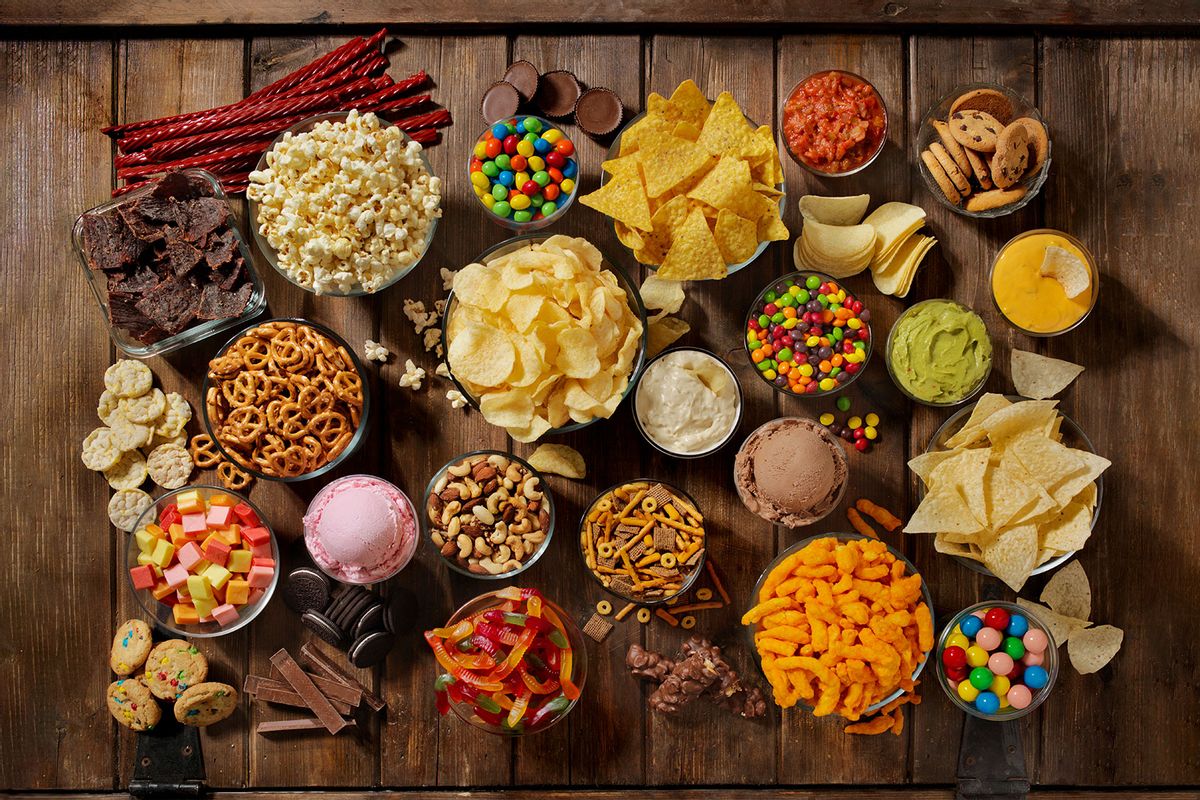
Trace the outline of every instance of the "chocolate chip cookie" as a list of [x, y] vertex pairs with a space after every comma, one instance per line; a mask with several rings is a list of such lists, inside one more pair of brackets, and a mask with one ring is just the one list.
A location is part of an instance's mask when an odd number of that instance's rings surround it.
[[1012, 118], [1014, 111], [1012, 104], [1003, 93], [994, 89], [982, 88], [969, 91], [958, 97], [951, 106], [950, 110], [951, 114], [958, 111], [968, 111], [972, 110], [985, 112], [993, 117], [1003, 125], [1007, 124]]
[[995, 151], [998, 137], [1004, 127], [995, 117], [983, 111], [959, 111], [952, 114], [948, 122], [952, 136], [964, 147], [981, 152], [991, 153]]
[[965, 195], [970, 192], [971, 186], [966, 173], [961, 169], [944, 146], [938, 142], [930, 143], [930, 151], [943, 168], [946, 174], [960, 194]]
[[992, 180], [999, 189], [1007, 189], [1018, 183], [1024, 175], [1030, 163], [1030, 138], [1028, 130], [1023, 124], [1013, 124], [1004, 128], [997, 139], [995, 150], [989, 162], [989, 168]]

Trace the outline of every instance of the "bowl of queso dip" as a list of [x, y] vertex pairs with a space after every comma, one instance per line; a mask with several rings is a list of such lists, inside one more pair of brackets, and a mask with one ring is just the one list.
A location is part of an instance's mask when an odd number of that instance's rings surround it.
[[1028, 335], [1043, 337], [1059, 335], [1075, 328], [1085, 320], [1095, 306], [1099, 288], [1098, 270], [1090, 253], [1080, 241], [1065, 233], [1049, 229], [1036, 229], [1017, 235], [1003, 246], [993, 262], [990, 280], [993, 299], [998, 309], [1008, 322]]

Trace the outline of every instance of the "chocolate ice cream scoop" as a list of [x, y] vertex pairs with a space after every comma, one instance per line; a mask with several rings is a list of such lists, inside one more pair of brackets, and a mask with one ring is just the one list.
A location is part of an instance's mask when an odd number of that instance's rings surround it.
[[793, 528], [809, 525], [825, 517], [841, 499], [848, 476], [848, 464], [843, 450], [835, 438], [822, 426], [809, 418], [788, 417], [773, 420], [759, 427], [744, 442], [735, 459], [735, 481], [739, 495], [747, 508], [769, 521]]

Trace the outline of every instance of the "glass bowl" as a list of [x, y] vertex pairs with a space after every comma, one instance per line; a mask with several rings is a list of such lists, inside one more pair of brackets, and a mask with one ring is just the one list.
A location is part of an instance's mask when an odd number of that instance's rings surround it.
[[[824, 178], [837, 178], [853, 175], [866, 169], [876, 160], [886, 147], [890, 125], [890, 116], [883, 98], [873, 84], [861, 76], [847, 70], [837, 69], [829, 69], [812, 73], [794, 85], [780, 104], [778, 128], [786, 151], [797, 164], [814, 175]], [[863, 163], [852, 169], [839, 172], [825, 171], [808, 163], [793, 151], [787, 139], [785, 124], [787, 104], [798, 89], [810, 80], [832, 74], [841, 74], [859, 82], [869, 88], [877, 100], [884, 117], [884, 127], [879, 144]]]
[[642, 477], [630, 479], [616, 483], [600, 492], [589, 504], [580, 519], [578, 543], [580, 556], [583, 561], [587, 575], [608, 593], [625, 601], [644, 606], [655, 606], [664, 605], [673, 598], [684, 596], [690, 589], [704, 571], [704, 564], [707, 557], [707, 538], [709, 531], [705, 531], [705, 544], [700, 549], [700, 557], [691, 573], [675, 593], [658, 598], [640, 598], [622, 593], [604, 584], [600, 577], [587, 564], [587, 556], [583, 536], [588, 518], [597, 503], [615, 490], [632, 483], [661, 484], [686, 501], [700, 514], [701, 508], [693, 497], [673, 484], [666, 481]]
[[207, 370], [202, 384], [200, 409], [205, 432], [211, 437], [217, 450], [224, 459], [231, 461], [244, 471], [263, 480], [290, 483], [314, 479], [330, 472], [360, 449], [365, 439], [371, 404], [371, 393], [369, 377], [354, 349], [339, 335], [327, 327], [307, 319], [288, 317], [278, 317], [265, 320], [242, 329], [227, 341], [214, 355], [214, 359], [221, 356], [248, 331], [263, 325], [279, 322], [286, 322], [311, 327], [345, 349], [362, 381], [363, 400], [359, 423], [350, 441], [336, 457], [316, 470], [296, 476], [284, 477], [269, 474], [243, 464], [233, 459], [215, 434], [214, 426], [210, 417], [207, 400], [210, 390], [218, 390]]
[[[399, 574], [410, 562], [417, 549], [417, 537], [419, 533], [416, 510], [407, 494], [397, 486], [377, 476], [362, 474], [350, 474], [334, 480], [321, 489], [310, 502], [303, 518], [303, 536], [305, 546], [311, 560], [319, 569], [333, 580], [344, 584], [371, 585], [384, 583]], [[311, 526], [308, 521], [311, 514], [325, 496], [341, 483], [356, 480], [366, 479], [384, 484], [398, 495], [399, 499], [407, 508], [414, 522], [414, 536], [410, 545], [405, 549], [398, 564], [394, 570], [388, 573], [363, 579], [357, 579], [335, 572], [313, 553], [311, 542], [316, 537], [310, 534]]]
[[[997, 253], [992, 262], [989, 274], [989, 285], [994, 306], [1004, 319], [1017, 330], [1031, 337], [1048, 338], [1062, 335], [1079, 327], [1089, 317], [1096, 305], [1100, 288], [1100, 273], [1091, 251], [1078, 239], [1064, 232], [1046, 228], [1038, 228], [1021, 233], [1009, 240]], [[1063, 238], [1076, 247], [1085, 256], [1084, 260], [1089, 272], [1091, 283], [1091, 299], [1088, 308], [1076, 322], [1058, 331], [1042, 332], [1029, 330], [1017, 324], [1006, 314], [995, 295], [996, 267], [1001, 257], [1008, 248], [1019, 241], [1031, 236], [1048, 234]]]
[[[766, 298], [769, 293], [780, 295], [789, 290], [785, 282], [792, 280], [806, 292], [814, 291], [804, 287], [805, 280], [814, 276], [823, 284], [829, 282], [835, 283], [844, 290], [844, 283], [822, 273], [807, 270], [788, 273], [774, 280], [760, 291], [748, 310], [743, 327], [743, 349], [751, 366], [760, 379], [784, 396], [821, 398], [836, 394], [852, 384], [865, 370], [873, 351], [873, 339], [868, 309], [863, 311], [869, 316], [865, 321], [867, 334], [865, 341], [866, 357], [858, 366], [855, 372], [844, 370], [838, 374], [845, 374], [849, 376], [844, 382], [838, 382], [833, 389], [801, 393], [794, 392], [783, 386], [777, 385], [773, 379], [768, 379], [759, 367], [760, 362], [754, 362], [753, 354], [758, 348], [751, 345], [747, 338], [750, 324], [761, 316], [758, 311], [768, 302]], [[779, 313], [786, 313], [781, 309]]]
[[[844, 542], [855, 540], [875, 540], [857, 533], [837, 532], [830, 532], [811, 536], [790, 546], [780, 553], [764, 570], [757, 581], [749, 599], [748, 609], [757, 605], [761, 590], [772, 571], [783, 562], [786, 558], [817, 540], [832, 537]], [[863, 714], [864, 717], [874, 713], [904, 694], [905, 690], [899, 687], [886, 697], [867, 707]], [[757, 623], [755, 626], [744, 626], [750, 651], [754, 656], [754, 661], [761, 673], [761, 662], [754, 637], [758, 629]], [[919, 575], [915, 565], [899, 551], [890, 545], [885, 543], [890, 554], [905, 564], [909, 575]], [[933, 618], [934, 614], [934, 606], [927, 582], [922, 578], [922, 598]], [[926, 652], [923, 659], [916, 665], [911, 677], [915, 683], [930, 660], [930, 653]], [[797, 705], [811, 712], [814, 707], [801, 701]]]
[[[585, 687], [588, 671], [587, 646], [583, 634], [571, 616], [554, 602], [543, 596], [543, 607], [551, 611], [557, 616], [566, 632], [573, 655], [571, 681], [580, 691], [580, 695], [574, 700], [551, 722], [534, 730], [513, 730], [490, 724], [477, 716], [469, 704], [450, 701], [450, 706], [458, 717], [474, 727], [492, 734], [507, 737], [518, 737], [548, 730], [566, 717], [577, 704]], [[497, 590], [477, 596], [461, 606], [446, 623], [445, 627], [452, 627], [464, 619], [499, 606], [505, 601], [497, 596]]]
[[[108, 290], [103, 272], [91, 269], [88, 265], [83, 238], [83, 226], [86, 218], [106, 215], [147, 195], [154, 190], [154, 186], [144, 186], [84, 212], [75, 221], [72, 231], [72, 241], [89, 287], [102, 313], [112, 341], [121, 351], [135, 358], [144, 359], [166, 354], [195, 343], [252, 319], [264, 310], [267, 304], [264, 285], [253, 264], [252, 254], [232, 214], [230, 222], [237, 248], [245, 263], [245, 269], [253, 287], [245, 309], [236, 316], [207, 321], [187, 328], [179, 333], [150, 344], [144, 344], [131, 337], [127, 331], [112, 324], [108, 302]], [[202, 169], [191, 168], [179, 171], [210, 185], [214, 196], [228, 202], [229, 198], [214, 175]]]
[[[664, 350], [647, 362], [638, 378], [638, 382], [634, 392], [634, 402], [633, 417], [636, 428], [646, 442], [653, 448], [664, 455], [674, 458], [687, 459], [703, 458], [718, 451], [727, 445], [734, 437], [741, 423], [744, 409], [744, 400], [740, 384], [735, 373], [725, 361], [713, 352], [698, 347], [680, 346]], [[668, 449], [649, 435], [645, 428], [641, 414], [638, 410], [638, 399], [641, 393], [642, 381], [657, 361], [674, 352], [696, 352], [715, 360], [727, 373], [735, 387], [737, 403], [735, 415], [729, 431], [717, 444], [703, 451], [692, 453], [677, 453]]]
[[[966, 713], [984, 720], [998, 722], [1019, 719], [1030, 714], [1046, 700], [1054, 686], [1059, 670], [1058, 644], [1054, 639], [1048, 627], [1030, 609], [1004, 601], [989, 601], [975, 604], [964, 609], [954, 616], [940, 634], [935, 649], [936, 673], [938, 682], [953, 704]], [[940, 655], [945, 648], [947, 640], [966, 617], [977, 611], [984, 611], [992, 608], [1002, 608], [1012, 615], [1022, 615], [1029, 621], [1031, 629], [1036, 627], [1045, 633], [1048, 640], [1042, 665], [1049, 677], [1046, 685], [1034, 693], [1030, 704], [1025, 709], [1017, 710], [1010, 707], [993, 714], [982, 712], [972, 703], [968, 703], [960, 697], [955, 689], [951, 687]]]
[[[318, 292], [312, 287], [298, 282], [280, 267], [276, 251], [260, 232], [258, 220], [259, 203], [248, 196], [249, 223], [257, 248], [276, 271], [288, 282], [308, 292], [322, 296], [339, 297], [356, 297], [380, 293], [393, 285], [416, 268], [428, 253], [441, 215], [431, 218], [418, 257], [409, 265], [399, 270], [382, 285], [373, 291], [368, 291], [356, 281], [349, 292]], [[297, 123], [276, 137], [266, 149], [255, 167], [255, 172], [267, 169], [267, 155], [286, 137], [311, 131], [321, 122], [344, 122], [351, 111], [320, 113]], [[423, 148], [420, 152], [421, 163], [430, 177], [436, 176]], [[386, 128], [395, 127], [393, 123], [379, 117], [380, 126]], [[410, 137], [401, 130], [404, 143], [410, 142]]]
[[900, 381], [892, 364], [891, 348], [895, 334], [905, 320], [919, 309], [933, 303], [949, 303], [979, 318], [986, 332], [986, 325], [976, 312], [960, 303], [944, 298], [935, 298], [919, 302], [908, 308], [899, 316], [889, 332], [885, 345], [884, 357], [888, 373], [894, 385], [909, 399], [921, 405], [938, 408], [947, 408], [959, 405], [970, 400], [978, 394], [986, 384], [994, 365], [995, 353], [989, 333], [988, 341], [992, 354], [985, 371], [975, 386], [960, 398], [951, 401], [939, 402], [923, 399], [916, 396]]
[[[630, 300], [630, 308], [641, 321], [643, 330], [639, 346], [631, 367], [626, 387], [622, 395], [622, 403], [633, 389], [644, 363], [648, 331], [648, 316], [637, 285], [632, 281], [624, 270], [602, 252], [604, 269], [611, 271]], [[553, 234], [538, 234], [534, 233], [512, 238], [499, 243], [488, 249], [475, 259], [475, 263], [486, 264], [489, 260], [506, 255], [516, 250], [546, 241]], [[442, 342], [448, 351], [449, 343], [448, 328], [457, 304], [457, 299], [452, 289], [447, 297], [445, 312], [442, 317]], [[605, 417], [595, 417], [585, 422], [571, 421], [559, 427], [549, 429], [542, 436], [561, 434], [575, 431], [596, 423]], [[474, 409], [479, 410], [479, 400], [454, 376], [447, 357], [446, 364], [450, 379], [457, 389]]]
[[[619, 157], [620, 145], [624, 132], [646, 116], [646, 112], [642, 111], [629, 120], [621, 129], [614, 138], [605, 157], [606, 162]], [[772, 242], [763, 240], [749, 258], [739, 263], [727, 265], [727, 277], [753, 263], [767, 248]], [[782, 193], [778, 201], [780, 218], [783, 218], [786, 202], [786, 182], [782, 180], [776, 187]], [[603, 186], [609, 178], [603, 168], [600, 172], [600, 185]], [[646, 268], [652, 271], [657, 271], [659, 265], [643, 264]], [[754, 128], [760, 127], [746, 116], [746, 121]], [[622, 244], [632, 255], [634, 251]]]
[[[573, 204], [578, 194], [579, 169], [577, 155], [574, 151], [567, 157], [562, 171], [564, 179], [573, 181], [572, 191], [565, 193], [565, 201], [560, 193], [557, 208], [548, 216], [521, 222], [509, 217], [500, 217], [492, 211], [492, 207], [487, 205], [482, 198], [487, 194], [486, 187], [474, 183], [476, 154], [474, 148], [467, 161], [467, 178], [489, 219], [502, 227], [519, 234], [540, 230], [561, 219]], [[480, 133], [473, 148], [486, 141], [487, 136], [496, 126], [508, 124], [515, 127], [523, 124], [526, 119], [533, 119], [541, 124], [540, 131], [556, 130], [563, 134], [562, 127], [542, 117], [528, 114], [519, 114], [491, 124]], [[520, 187], [514, 183], [509, 192], [511, 198], [513, 189], [520, 191]], [[545, 157], [535, 151], [534, 156]], [[512, 170], [504, 170], [508, 173], [512, 175]], [[564, 134], [562, 138], [571, 141]], [[480, 169], [477, 174], [484, 175]]]
[[[977, 404], [973, 403], [958, 410], [939, 427], [925, 449], [926, 453], [945, 450], [945, 442], [957, 433], [970, 417]], [[1060, 431], [1067, 446], [1096, 453], [1093, 443], [1073, 419], [1058, 411], [1062, 420]], [[1035, 567], [1030, 575], [1038, 575], [1053, 571], [1071, 559], [1078, 551], [1070, 551]], [[1090, 527], [1093, 531], [1098, 520], [1104, 494], [1104, 478], [1102, 473], [1095, 480], [1097, 491], [1096, 503]], [[978, 574], [995, 577], [993, 573], [980, 562], [957, 555], [950, 556]], [[924, 482], [917, 480], [917, 504], [924, 498], [925, 492]], [[1028, 399], [1015, 395], [1004, 395], [1009, 401], [1020, 402]]]
[[[1038, 195], [1048, 176], [1051, 163], [1052, 142], [1049, 138], [1049, 129], [1036, 107], [1021, 95], [999, 84], [982, 82], [958, 86], [935, 103], [924, 116], [917, 137], [914, 152], [918, 170], [930, 194], [942, 205], [957, 214], [972, 218], [989, 219], [1008, 215], [1024, 207]], [[1011, 102], [1014, 110], [1013, 118], [1029, 117], [1042, 123], [1047, 129], [1048, 139], [1046, 160], [1036, 174], [1025, 174], [1017, 185], [1027, 187], [1026, 195], [1012, 204], [982, 211], [968, 211], [963, 204], [956, 205], [948, 201], [919, 155], [932, 143], [942, 141], [932, 124], [933, 120], [947, 121], [951, 106], [962, 94], [977, 89], [992, 89], [1000, 92]]]
[[126, 580], [134, 596], [145, 613], [160, 627], [179, 637], [214, 638], [235, 632], [250, 624], [269, 603], [278, 584], [281, 564], [278, 540], [262, 511], [243, 494], [218, 486], [197, 484], [164, 493], [139, 518], [133, 530], [138, 532], [148, 524], [157, 522], [162, 511], [182, 493], [190, 491], [200, 491], [206, 502], [214, 495], [224, 494], [250, 507], [269, 534], [272, 557], [275, 567], [270, 583], [256, 601], [240, 608], [238, 620], [234, 624], [223, 627], [214, 621], [191, 624], [175, 624], [172, 605], [157, 600], [149, 590], [135, 589], [129, 570], [139, 565], [138, 558], [140, 551], [134, 534], [128, 535]]
[[[454, 457], [435, 472], [425, 491], [420, 519], [421, 533], [451, 570], [474, 579], [485, 580], [500, 580], [513, 578], [531, 567], [547, 551], [554, 531], [556, 519], [553, 495], [545, 478], [525, 460], [513, 454], [502, 451], [485, 449], [473, 451]], [[532, 555], [528, 555], [519, 568], [505, 572], [493, 574], [487, 572], [477, 573], [461, 566], [451, 557], [442, 556], [436, 542], [431, 538], [434, 532], [429, 519], [431, 498], [437, 493], [443, 491], [449, 479], [448, 469], [477, 456], [499, 456], [524, 468], [531, 477], [538, 479], [548, 520], [543, 529], [544, 539]]]
[[[850, 482], [850, 466], [845, 447], [840, 438], [832, 433], [828, 426], [822, 425], [815, 419], [791, 416], [783, 416], [764, 422], [747, 435], [740, 446], [733, 465], [732, 477], [738, 497], [748, 510], [774, 525], [793, 530], [815, 524], [825, 518], [840, 506]], [[830, 438], [834, 462], [840, 462], [845, 476], [832, 502], [823, 513], [818, 516], [791, 524], [778, 520], [773, 520], [751, 505], [757, 499], [744, 490], [738, 478], [739, 465], [738, 458], [747, 445], [765, 429], [778, 423], [797, 421], [807, 425], [811, 425], [816, 435]]]

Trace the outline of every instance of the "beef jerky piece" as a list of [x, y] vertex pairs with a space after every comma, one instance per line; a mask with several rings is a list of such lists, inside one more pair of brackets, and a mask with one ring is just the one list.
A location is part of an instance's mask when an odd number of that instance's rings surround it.
[[136, 262], [146, 248], [145, 243], [133, 236], [118, 213], [109, 212], [104, 214], [90, 214], [83, 219], [83, 241], [85, 254], [90, 268], [96, 270], [121, 269]]
[[150, 194], [142, 197], [130, 204], [131, 210], [138, 214], [150, 223], [160, 226], [169, 225], [178, 225], [178, 203], [172, 198], [161, 198]]
[[173, 335], [183, 330], [195, 319], [200, 303], [200, 290], [190, 282], [166, 280], [144, 294], [135, 304], [137, 309], [154, 321], [157, 325], [169, 334]]
[[245, 309], [253, 287], [248, 283], [243, 285], [235, 292], [224, 291], [215, 284], [208, 284], [203, 287], [201, 294], [201, 299], [197, 317], [204, 320], [222, 319], [237, 316]]
[[144, 344], [152, 344], [166, 337], [166, 333], [135, 306], [137, 300], [136, 296], [118, 292], [110, 292], [108, 299], [109, 317], [114, 327], [124, 331], [132, 338]]
[[210, 235], [204, 247], [204, 258], [209, 268], [214, 270], [232, 260], [237, 250], [237, 241], [232, 228], [225, 228]]
[[108, 272], [108, 291], [132, 295], [139, 295], [157, 285], [161, 280], [161, 276], [148, 265], [139, 265], [126, 270]]
[[200, 262], [205, 255], [190, 242], [182, 240], [168, 242], [164, 255], [164, 259], [169, 266], [171, 271], [176, 277], [181, 278], [189, 274]]
[[181, 200], [189, 200], [204, 197], [214, 197], [215, 193], [211, 184], [207, 181], [197, 176], [190, 175], [180, 171], [172, 171], [165, 174], [158, 182], [151, 192], [151, 196], [158, 198], [175, 198]]
[[121, 218], [134, 236], [144, 242], [151, 243], [161, 240], [164, 235], [164, 226], [160, 223], [149, 221], [137, 211], [135, 202], [119, 206], [117, 210]]
[[210, 277], [222, 290], [229, 290], [239, 283], [245, 274], [245, 259], [239, 255], [228, 263], [213, 269]]
[[205, 241], [209, 234], [226, 224], [229, 216], [229, 206], [223, 199], [205, 197], [181, 202], [179, 217], [184, 237], [198, 243]]

